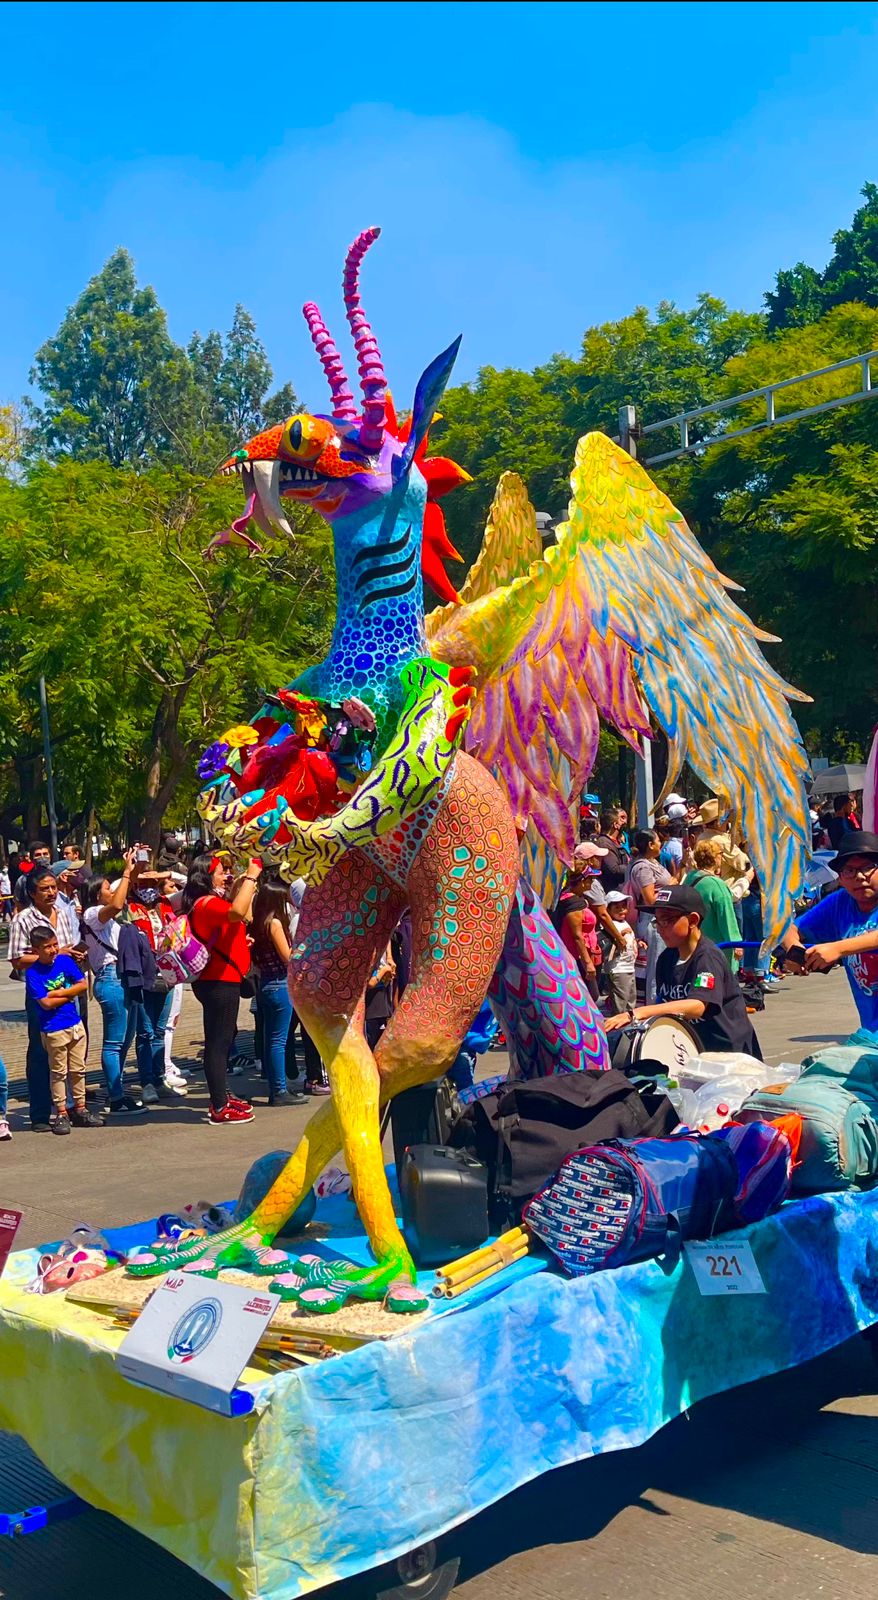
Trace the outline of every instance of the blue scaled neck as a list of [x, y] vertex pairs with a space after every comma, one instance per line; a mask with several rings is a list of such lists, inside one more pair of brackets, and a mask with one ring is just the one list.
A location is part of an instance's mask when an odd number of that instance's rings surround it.
[[320, 669], [323, 691], [335, 699], [342, 694], [359, 696], [369, 703], [376, 695], [382, 707], [396, 698], [395, 683], [404, 664], [426, 652], [421, 554], [426, 485], [416, 469], [384, 499], [363, 511], [336, 520], [333, 525], [337, 596], [336, 623], [328, 656]]

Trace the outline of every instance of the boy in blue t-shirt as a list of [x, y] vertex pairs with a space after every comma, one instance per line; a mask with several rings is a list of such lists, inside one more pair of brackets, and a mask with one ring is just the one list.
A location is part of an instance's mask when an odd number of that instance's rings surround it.
[[[49, 1123], [55, 1134], [69, 1134], [71, 1126], [84, 1127], [102, 1126], [101, 1119], [87, 1110], [85, 1096], [86, 1033], [75, 1002], [77, 996], [87, 990], [87, 980], [69, 955], [60, 953], [56, 934], [50, 923], [35, 926], [30, 935], [30, 942], [37, 959], [25, 972], [26, 990], [40, 1008], [40, 1024], [49, 1061], [54, 1109]], [[68, 1080], [74, 1106], [68, 1115], [66, 1105]]]
[[840, 888], [797, 918], [795, 924], [783, 938], [787, 967], [798, 974], [827, 971], [839, 962], [844, 965], [862, 1029], [878, 1037], [878, 835], [860, 831], [843, 834], [836, 856], [828, 865], [839, 875]]

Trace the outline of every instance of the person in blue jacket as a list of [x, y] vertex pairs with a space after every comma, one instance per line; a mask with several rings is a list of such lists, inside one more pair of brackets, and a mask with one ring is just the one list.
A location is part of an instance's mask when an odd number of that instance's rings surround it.
[[458, 1091], [473, 1087], [476, 1057], [489, 1049], [493, 1040], [499, 1031], [490, 1003], [486, 1000], [480, 1009], [461, 1045], [458, 1055], [448, 1070], [448, 1074]]

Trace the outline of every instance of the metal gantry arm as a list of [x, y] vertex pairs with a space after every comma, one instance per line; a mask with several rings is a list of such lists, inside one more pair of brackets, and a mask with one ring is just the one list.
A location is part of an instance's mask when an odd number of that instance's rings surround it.
[[[620, 443], [630, 451], [632, 441], [677, 427], [681, 443], [675, 448], [643, 459], [643, 466], [655, 466], [720, 443], [725, 443], [768, 428], [802, 419], [874, 397], [878, 392], [872, 385], [871, 362], [878, 359], [878, 351], [869, 351], [795, 377], [789, 378], [637, 427], [634, 407], [620, 407]], [[775, 396], [788, 389], [853, 367], [860, 367], [860, 386], [851, 393], [777, 416]], [[759, 399], [765, 399], [765, 417], [759, 421], [731, 431], [718, 431], [701, 440], [691, 442], [689, 430], [692, 422], [711, 415], [721, 419], [723, 414], [741, 405]]]

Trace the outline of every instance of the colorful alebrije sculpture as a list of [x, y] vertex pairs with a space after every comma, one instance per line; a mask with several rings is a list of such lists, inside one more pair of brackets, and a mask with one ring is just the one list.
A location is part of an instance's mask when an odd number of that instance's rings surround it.
[[[308, 881], [288, 976], [294, 1003], [327, 1066], [332, 1087], [290, 1160], [248, 1221], [220, 1236], [220, 1248], [268, 1245], [330, 1159], [342, 1148], [376, 1264], [370, 1268], [301, 1261], [283, 1287], [309, 1305], [353, 1293], [410, 1310], [418, 1301], [395, 1287], [415, 1278], [384, 1176], [379, 1107], [400, 1090], [444, 1073], [488, 992], [499, 1014], [520, 1075], [606, 1065], [606, 1044], [599, 1016], [539, 900], [575, 847], [574, 804], [592, 766], [603, 716], [636, 747], [653, 720], [669, 740], [668, 792], [686, 761], [738, 815], [765, 892], [767, 934], [778, 931], [801, 884], [808, 842], [804, 755], [786, 701], [793, 693], [768, 666], [757, 647], [762, 635], [727, 596], [728, 587], [672, 505], [631, 458], [600, 433], [585, 436], [576, 449], [569, 518], [544, 552], [524, 484], [511, 472], [498, 485], [480, 556], [457, 596], [441, 564], [454, 557], [437, 500], [468, 477], [453, 461], [428, 456], [428, 432], [460, 341], [430, 364], [417, 385], [411, 417], [400, 425], [388, 392], [379, 348], [359, 303], [359, 265], [380, 231], [370, 228], [355, 240], [344, 267], [344, 299], [358, 360], [362, 407], [359, 413], [337, 349], [313, 303], [303, 309], [332, 394], [331, 415], [297, 414], [238, 449], [222, 470], [241, 476], [246, 510], [210, 547], [291, 533], [282, 502], [293, 499], [322, 513], [334, 530], [338, 614], [328, 656], [265, 703], [252, 722], [222, 732], [203, 757], [200, 811], [215, 837], [241, 860], [253, 853]], [[363, 1034], [364, 986], [406, 908], [412, 919], [412, 971], [408, 986], [373, 1055]], [[445, 604], [425, 618], [422, 573]], [[168, 1270], [168, 1255], [136, 1271]]]

